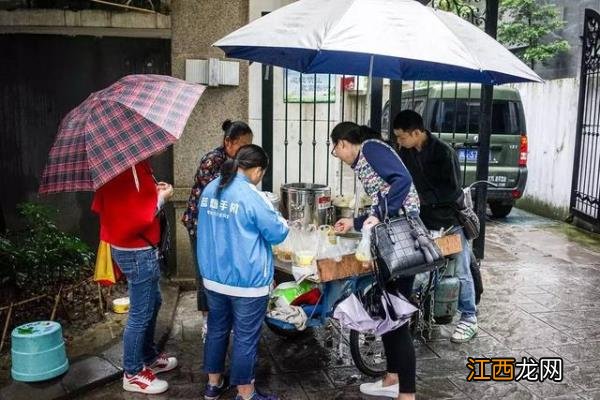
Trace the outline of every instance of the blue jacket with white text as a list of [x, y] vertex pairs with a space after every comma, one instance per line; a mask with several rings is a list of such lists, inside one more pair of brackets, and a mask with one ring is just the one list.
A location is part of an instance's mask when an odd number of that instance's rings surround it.
[[286, 238], [289, 229], [285, 220], [263, 193], [258, 190], [243, 173], [237, 173], [230, 184], [219, 193], [216, 191], [222, 178], [217, 178], [207, 185], [201, 195], [198, 206], [197, 252], [200, 271], [205, 286], [208, 290], [227, 295], [241, 297], [257, 297], [268, 295], [273, 276], [273, 262], [272, 245], [280, 243]]

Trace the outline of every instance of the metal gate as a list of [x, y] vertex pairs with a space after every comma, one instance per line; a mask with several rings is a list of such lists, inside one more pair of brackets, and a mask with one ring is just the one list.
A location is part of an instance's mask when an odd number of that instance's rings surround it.
[[[292, 182], [318, 183], [330, 186], [335, 195], [352, 194], [357, 190], [351, 169], [331, 156], [331, 144], [329, 136], [333, 127], [341, 121], [350, 121], [371, 126], [382, 133], [383, 139], [388, 141], [394, 148], [397, 144], [391, 128], [393, 116], [403, 109], [412, 109], [423, 115], [426, 128], [452, 145], [459, 154], [462, 170], [462, 181], [468, 184], [475, 180], [476, 170], [475, 160], [470, 153], [476, 154], [478, 146], [480, 85], [466, 83], [422, 81], [385, 81], [374, 78], [372, 100], [380, 102], [378, 115], [372, 114], [374, 109], [367, 101], [368, 78], [359, 76], [306, 74], [271, 66], [263, 66], [262, 95], [262, 143], [272, 159], [274, 168], [269, 170], [263, 182], [263, 189], [278, 192], [281, 184]], [[434, 98], [429, 97], [434, 92]]]
[[592, 224], [596, 227], [600, 227], [600, 108], [600, 14], [592, 9], [586, 9], [585, 14], [581, 64], [580, 87], [574, 163], [571, 199], [570, 207], [572, 215]]

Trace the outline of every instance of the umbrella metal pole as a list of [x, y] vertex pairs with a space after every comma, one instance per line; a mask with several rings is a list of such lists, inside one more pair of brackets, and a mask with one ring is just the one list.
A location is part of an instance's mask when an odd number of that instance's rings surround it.
[[[370, 55], [369, 71], [366, 103], [371, 104], [372, 79], [373, 72], [374, 55]], [[354, 205], [353, 218], [357, 218], [359, 214], [360, 202], [359, 191], [356, 173], [355, 174], [355, 182], [354, 189], [355, 187], [354, 196]], [[357, 100], [358, 102], [358, 97]]]
[[[481, 96], [480, 128], [479, 133], [479, 145], [477, 163], [476, 181], [487, 181], [489, 172], [490, 139], [491, 129], [493, 90], [493, 85], [482, 85]], [[473, 243], [473, 249], [474, 253], [479, 260], [484, 258], [486, 223], [487, 189], [487, 185], [477, 185], [476, 196], [476, 211], [480, 221], [480, 235]], [[485, 31], [495, 39], [497, 31], [499, 0], [486, 0], [486, 12]]]

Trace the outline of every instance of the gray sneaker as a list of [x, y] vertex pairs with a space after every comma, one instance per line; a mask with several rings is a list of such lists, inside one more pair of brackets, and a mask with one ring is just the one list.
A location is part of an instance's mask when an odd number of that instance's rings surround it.
[[475, 337], [478, 331], [477, 322], [473, 322], [464, 320], [460, 320], [457, 325], [453, 334], [450, 340], [455, 343], [465, 343], [469, 341]]

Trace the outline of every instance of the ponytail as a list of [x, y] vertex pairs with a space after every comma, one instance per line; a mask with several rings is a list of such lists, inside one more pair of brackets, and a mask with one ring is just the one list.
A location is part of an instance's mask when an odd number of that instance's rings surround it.
[[366, 125], [362, 125], [359, 127], [361, 143], [362, 142], [372, 139], [381, 140], [383, 140], [381, 133], [373, 129]]
[[240, 147], [234, 158], [226, 161], [221, 168], [221, 179], [217, 191], [218, 194], [231, 183], [238, 169], [246, 170], [256, 167], [267, 168], [269, 164], [269, 159], [264, 149], [257, 145], [251, 144]]
[[221, 180], [218, 187], [217, 192], [221, 192], [224, 188], [230, 184], [234, 177], [237, 172], [238, 166], [239, 164], [236, 158], [232, 159], [227, 159], [221, 168], [220, 174]]

